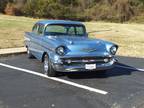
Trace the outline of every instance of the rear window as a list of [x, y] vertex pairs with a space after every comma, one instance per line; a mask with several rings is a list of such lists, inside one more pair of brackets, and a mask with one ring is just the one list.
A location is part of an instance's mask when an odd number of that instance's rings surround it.
[[51, 26], [47, 26], [45, 32], [53, 32], [62, 33], [66, 33], [66, 28], [64, 26], [58, 25], [49, 25]]
[[56, 24], [54, 25], [48, 25], [45, 30], [45, 34], [50, 35], [68, 35], [77, 36], [81, 36], [85, 35], [85, 27], [82, 25], [77, 25], [63, 24]]

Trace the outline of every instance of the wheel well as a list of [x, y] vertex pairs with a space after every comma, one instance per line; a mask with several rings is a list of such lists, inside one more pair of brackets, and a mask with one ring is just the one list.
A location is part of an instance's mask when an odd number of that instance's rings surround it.
[[45, 51], [42, 56], [42, 63], [44, 60], [44, 56], [47, 54], [48, 55]]

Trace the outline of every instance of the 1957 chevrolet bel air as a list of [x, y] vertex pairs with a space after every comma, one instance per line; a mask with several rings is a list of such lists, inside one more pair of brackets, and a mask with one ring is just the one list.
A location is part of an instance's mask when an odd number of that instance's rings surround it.
[[105, 71], [113, 67], [115, 62], [116, 62], [115, 57], [118, 47], [119, 46], [115, 44], [110, 42], [98, 39], [92, 39], [88, 38], [88, 34], [87, 34], [85, 26], [80, 22], [75, 21], [55, 20], [41, 20], [43, 21], [38, 21], [33, 27], [32, 32], [26, 32], [25, 35], [25, 45], [27, 49], [27, 53], [29, 58], [31, 58], [34, 56], [38, 59], [42, 61], [43, 63], [44, 74], [48, 74], [47, 75], [52, 77], [56, 76], [58, 72], [74, 72], [83, 71], [81, 72], [88, 71]]

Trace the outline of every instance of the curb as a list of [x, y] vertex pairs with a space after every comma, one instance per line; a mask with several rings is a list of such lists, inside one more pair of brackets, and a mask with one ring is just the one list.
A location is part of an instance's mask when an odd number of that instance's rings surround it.
[[13, 55], [17, 55], [26, 53], [26, 48], [25, 47], [21, 47], [19, 48], [12, 48], [4, 49], [0, 49], [0, 57], [3, 57]]

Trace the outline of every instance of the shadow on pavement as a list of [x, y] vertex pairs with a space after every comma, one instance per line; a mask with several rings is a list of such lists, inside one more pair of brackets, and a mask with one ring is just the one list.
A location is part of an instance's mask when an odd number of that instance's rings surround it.
[[[92, 72], [81, 72], [71, 73], [65, 74], [68, 78], [75, 79], [82, 79], [97, 78], [104, 78], [113, 77], [125, 75], [131, 75], [133, 71], [134, 72], [138, 70], [134, 69], [134, 67], [129, 66], [121, 63], [117, 63], [116, 65], [123, 66], [125, 67], [119, 67], [115, 66], [114, 68], [109, 70], [105, 72], [98, 71]], [[126, 67], [133, 68], [133, 69], [123, 68]]]

